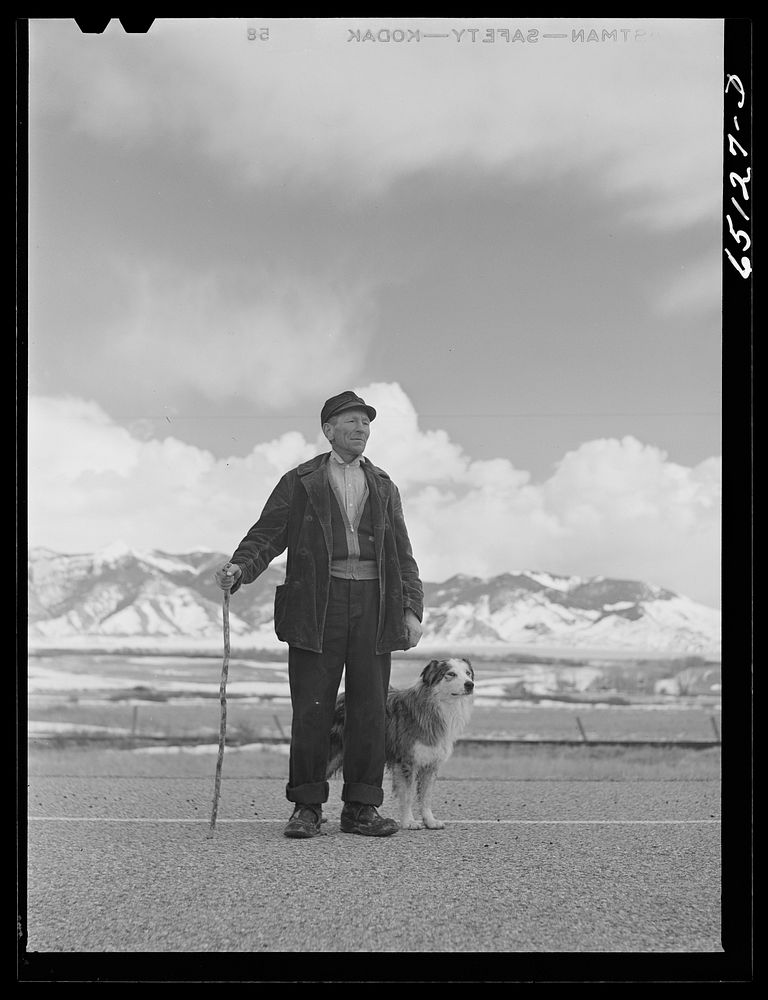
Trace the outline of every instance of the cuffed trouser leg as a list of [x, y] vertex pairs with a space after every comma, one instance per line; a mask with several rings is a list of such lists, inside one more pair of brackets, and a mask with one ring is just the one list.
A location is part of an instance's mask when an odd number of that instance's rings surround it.
[[342, 799], [379, 806], [383, 801], [384, 735], [387, 693], [391, 668], [391, 654], [375, 654], [375, 643], [378, 620], [379, 589], [377, 581], [352, 581], [333, 578], [331, 582], [322, 653], [314, 653], [292, 647], [289, 651], [289, 678], [293, 710], [291, 753], [286, 797], [293, 802], [324, 802], [328, 800], [327, 766], [329, 751], [329, 736], [337, 694], [345, 664], [346, 719], [344, 749]]
[[349, 581], [349, 629], [346, 658], [345, 681], [346, 716], [345, 716], [342, 801], [357, 802], [378, 806], [383, 802], [382, 786], [385, 767], [385, 737], [386, 701], [391, 669], [391, 654], [376, 654], [375, 646], [378, 617], [379, 590], [377, 581]]
[[291, 647], [289, 651], [289, 680], [292, 703], [292, 721], [288, 784], [286, 788], [286, 796], [289, 801], [306, 804], [327, 802], [329, 794], [327, 772], [329, 753], [329, 736], [338, 691], [343, 669], [343, 658], [311, 652]]

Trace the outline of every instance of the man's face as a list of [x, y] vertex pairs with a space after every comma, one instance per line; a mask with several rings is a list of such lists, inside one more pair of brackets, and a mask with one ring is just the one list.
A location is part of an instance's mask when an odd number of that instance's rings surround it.
[[361, 455], [365, 449], [370, 432], [370, 422], [367, 412], [361, 409], [349, 409], [333, 417], [323, 428], [325, 435], [342, 458], [348, 462]]

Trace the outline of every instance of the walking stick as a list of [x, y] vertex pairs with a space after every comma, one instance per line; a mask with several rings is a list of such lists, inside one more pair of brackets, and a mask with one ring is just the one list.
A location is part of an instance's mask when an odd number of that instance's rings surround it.
[[229, 591], [225, 591], [223, 601], [223, 620], [224, 654], [220, 686], [220, 702], [221, 706], [218, 755], [217, 761], [213, 804], [209, 831], [207, 837], [212, 838], [214, 834], [219, 802], [222, 766], [225, 746], [227, 709], [226, 690], [230, 652], [229, 600], [230, 596]]

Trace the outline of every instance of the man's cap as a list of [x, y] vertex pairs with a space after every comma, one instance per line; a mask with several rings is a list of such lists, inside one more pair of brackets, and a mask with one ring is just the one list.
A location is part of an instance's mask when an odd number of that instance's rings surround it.
[[376, 410], [351, 390], [347, 390], [326, 400], [321, 412], [321, 425], [323, 425], [333, 416], [344, 411], [352, 409], [362, 409], [366, 411], [370, 420], [373, 421], [376, 416]]

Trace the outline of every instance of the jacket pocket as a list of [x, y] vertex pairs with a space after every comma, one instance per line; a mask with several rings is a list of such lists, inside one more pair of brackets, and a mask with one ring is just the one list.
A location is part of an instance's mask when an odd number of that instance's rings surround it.
[[287, 597], [286, 590], [286, 584], [281, 584], [276, 587], [274, 602], [274, 627], [279, 639], [285, 617], [286, 601]]

